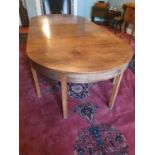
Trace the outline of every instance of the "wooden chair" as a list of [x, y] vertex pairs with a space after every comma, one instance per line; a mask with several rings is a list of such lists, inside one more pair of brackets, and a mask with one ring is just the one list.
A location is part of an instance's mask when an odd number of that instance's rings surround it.
[[115, 17], [109, 21], [110, 25], [113, 25], [111, 26], [115, 29], [114, 30], [115, 35], [118, 29], [121, 31], [121, 27], [123, 22], [123, 17], [121, 16], [117, 16]]
[[130, 25], [132, 25], [131, 34], [129, 39], [129, 43], [130, 43], [132, 38], [135, 31], [135, 4], [133, 3], [126, 3], [123, 5], [124, 11], [124, 21], [123, 28], [124, 32], [126, 32], [126, 28]]
[[115, 34], [118, 29], [121, 31], [122, 30], [121, 28], [123, 23], [123, 32], [127, 33], [126, 32], [126, 30], [129, 25], [132, 25], [131, 36], [130, 34], [129, 43], [130, 43], [134, 33], [135, 29], [135, 5], [132, 3], [126, 3], [121, 7], [123, 7], [123, 11], [121, 16], [117, 16], [110, 20], [110, 23], [115, 30]]
[[122, 25], [124, 21], [124, 15], [126, 7], [124, 5], [122, 6], [123, 10], [122, 13], [118, 16], [116, 16], [109, 21], [110, 25], [114, 28], [114, 32], [116, 35], [116, 33], [119, 28], [120, 32], [122, 29]]

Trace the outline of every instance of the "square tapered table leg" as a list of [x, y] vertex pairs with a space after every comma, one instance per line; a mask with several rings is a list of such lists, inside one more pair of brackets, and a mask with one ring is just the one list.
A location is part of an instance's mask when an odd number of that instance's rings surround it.
[[34, 69], [32, 65], [31, 64], [31, 69], [34, 81], [35, 87], [37, 94], [37, 95], [40, 99], [41, 96], [41, 93], [38, 79], [37, 73], [35, 69]]
[[64, 119], [67, 119], [68, 117], [68, 110], [67, 95], [67, 82], [65, 73], [62, 73], [61, 76], [61, 85], [62, 97], [62, 101], [63, 115]]
[[109, 102], [109, 108], [112, 109], [117, 95], [119, 88], [122, 77], [124, 70], [122, 70], [122, 72], [114, 78], [112, 92]]

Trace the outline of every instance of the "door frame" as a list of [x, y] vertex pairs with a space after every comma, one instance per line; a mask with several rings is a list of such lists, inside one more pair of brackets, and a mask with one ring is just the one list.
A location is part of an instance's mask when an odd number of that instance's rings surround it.
[[[37, 13], [38, 17], [40, 15], [44, 15], [43, 6], [43, 0], [35, 0]], [[77, 15], [77, 0], [71, 0], [71, 15]]]

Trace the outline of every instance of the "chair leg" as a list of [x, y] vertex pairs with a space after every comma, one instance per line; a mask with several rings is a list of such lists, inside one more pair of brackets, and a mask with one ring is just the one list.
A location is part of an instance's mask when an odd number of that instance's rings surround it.
[[135, 30], [134, 26], [133, 28], [129, 39], [129, 42], [128, 43], [130, 44]]

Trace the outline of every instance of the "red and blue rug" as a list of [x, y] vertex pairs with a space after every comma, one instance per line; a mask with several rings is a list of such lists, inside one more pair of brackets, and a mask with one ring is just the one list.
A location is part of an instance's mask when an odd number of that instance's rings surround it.
[[127, 70], [124, 73], [123, 77], [115, 104], [112, 110], [109, 109], [107, 105], [111, 92], [112, 84], [112, 80], [109, 80], [102, 82], [87, 84], [80, 84], [68, 83], [69, 118], [67, 120], [63, 119], [61, 104], [61, 96], [60, 83], [57, 81], [53, 81], [39, 74], [39, 79], [42, 95], [39, 99], [36, 94], [30, 69], [26, 56], [26, 44], [27, 34], [20, 34], [20, 73], [20, 146], [20, 155], [134, 155], [134, 151], [135, 145], [134, 140], [135, 136], [134, 134], [135, 114], [134, 110], [135, 92], [134, 94], [135, 87], [134, 65], [132, 59], [132, 67], [129, 66]]

